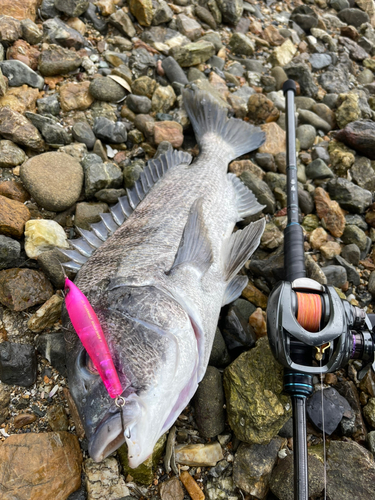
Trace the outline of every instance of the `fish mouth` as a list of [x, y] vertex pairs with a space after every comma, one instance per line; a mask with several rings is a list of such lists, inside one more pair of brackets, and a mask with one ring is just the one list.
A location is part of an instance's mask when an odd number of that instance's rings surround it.
[[90, 439], [88, 447], [88, 450], [91, 457], [95, 462], [99, 462], [103, 460], [125, 443], [125, 438], [124, 431], [122, 427], [121, 416], [120, 411], [105, 418], [98, 427], [93, 435]]

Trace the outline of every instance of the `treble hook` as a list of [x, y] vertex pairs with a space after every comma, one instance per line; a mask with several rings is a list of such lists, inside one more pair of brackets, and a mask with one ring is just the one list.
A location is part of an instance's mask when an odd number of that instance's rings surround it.
[[[124, 420], [123, 409], [126, 403], [125, 399], [120, 395], [118, 395], [115, 400], [115, 405], [119, 408], [120, 412], [121, 421], [122, 431], [125, 435], [125, 430]], [[131, 437], [129, 436], [128, 436], [126, 437]]]

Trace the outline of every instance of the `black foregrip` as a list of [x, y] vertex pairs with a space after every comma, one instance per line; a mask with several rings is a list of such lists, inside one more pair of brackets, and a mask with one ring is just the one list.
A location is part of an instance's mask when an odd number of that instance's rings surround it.
[[293, 281], [299, 278], [306, 277], [305, 263], [304, 258], [304, 239], [302, 227], [298, 224], [293, 224], [286, 227], [284, 231], [284, 256], [285, 278], [286, 281]]

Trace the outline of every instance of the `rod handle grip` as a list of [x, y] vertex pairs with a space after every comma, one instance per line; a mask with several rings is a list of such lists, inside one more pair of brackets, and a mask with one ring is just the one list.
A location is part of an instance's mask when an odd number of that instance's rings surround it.
[[286, 281], [292, 282], [296, 279], [306, 277], [304, 250], [304, 237], [302, 227], [298, 224], [291, 224], [284, 229], [284, 259], [285, 277]]

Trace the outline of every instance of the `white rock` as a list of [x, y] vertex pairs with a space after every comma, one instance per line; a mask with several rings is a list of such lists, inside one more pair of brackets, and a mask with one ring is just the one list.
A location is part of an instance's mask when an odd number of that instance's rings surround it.
[[37, 220], [31, 220], [26, 223], [25, 230], [25, 250], [28, 257], [35, 259], [42, 253], [51, 250], [55, 247], [58, 247], [68, 249], [69, 245], [66, 234], [61, 226], [56, 221], [39, 219]]
[[95, 463], [92, 459], [87, 459], [84, 463], [84, 468], [86, 475], [86, 483], [88, 495], [88, 500], [116, 500], [130, 495], [129, 490], [125, 483], [124, 479], [120, 474], [119, 464], [115, 458], [111, 457], [104, 460], [99, 463]]
[[224, 458], [221, 446], [218, 442], [208, 444], [178, 445], [175, 449], [175, 458], [177, 463], [192, 466], [215, 466], [217, 462]]

